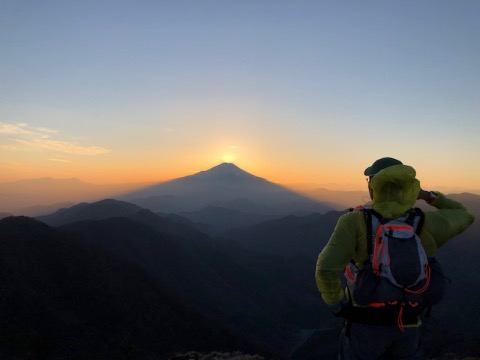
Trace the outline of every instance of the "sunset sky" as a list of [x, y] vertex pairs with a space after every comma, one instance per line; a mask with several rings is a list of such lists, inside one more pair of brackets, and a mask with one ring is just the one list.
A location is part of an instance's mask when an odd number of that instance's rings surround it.
[[302, 0], [140, 0], [136, 1], [104, 0], [62, 1], [0, 0], [0, 182], [46, 177], [77, 178], [90, 183], [119, 183], [164, 181], [208, 169], [223, 162], [231, 162], [253, 174], [281, 184], [299, 186], [327, 186], [346, 189], [365, 188], [363, 170], [379, 157], [393, 156], [414, 167], [424, 187], [438, 186], [480, 191], [480, 2], [475, 0], [340, 1]]

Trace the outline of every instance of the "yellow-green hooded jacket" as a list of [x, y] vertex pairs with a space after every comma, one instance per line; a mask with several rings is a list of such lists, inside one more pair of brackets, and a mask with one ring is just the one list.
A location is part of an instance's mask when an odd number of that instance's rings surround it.
[[[364, 213], [359, 211], [345, 214], [340, 217], [332, 234], [327, 244], [318, 256], [315, 275], [317, 286], [325, 303], [332, 305], [339, 303], [345, 296], [339, 275], [345, 268], [348, 262], [353, 259], [360, 269], [368, 258], [367, 241], [367, 231]], [[412, 167], [405, 165], [395, 165], [384, 169], [371, 178], [370, 184], [373, 194], [372, 208], [386, 218], [395, 218], [402, 215], [414, 206], [420, 189], [420, 182], [415, 178], [416, 172]], [[438, 210], [425, 212], [425, 218], [420, 237], [428, 257], [433, 257], [437, 249], [454, 236], [464, 231], [473, 222], [474, 218], [463, 205], [440, 193], [430, 204]]]

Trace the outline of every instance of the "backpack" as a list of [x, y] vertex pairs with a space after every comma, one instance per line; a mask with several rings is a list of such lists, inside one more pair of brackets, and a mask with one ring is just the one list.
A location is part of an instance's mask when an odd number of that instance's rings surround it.
[[394, 219], [384, 218], [372, 209], [366, 208], [359, 208], [365, 215], [367, 227], [368, 250], [369, 256], [361, 271], [352, 260], [345, 269], [345, 274], [350, 305], [354, 300], [357, 306], [350, 306], [349, 316], [351, 320], [366, 323], [391, 324], [396, 322], [403, 332], [404, 324], [416, 324], [421, 313], [427, 309], [429, 315], [431, 306], [441, 301], [444, 293], [446, 282], [440, 264], [433, 258], [428, 258], [423, 247], [419, 236], [424, 220], [424, 213], [419, 209], [415, 208], [410, 210], [401, 217]]

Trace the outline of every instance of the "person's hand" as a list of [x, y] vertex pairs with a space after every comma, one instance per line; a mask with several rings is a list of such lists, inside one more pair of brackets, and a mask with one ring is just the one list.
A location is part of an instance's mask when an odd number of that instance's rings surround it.
[[421, 188], [418, 194], [417, 199], [427, 201], [429, 201], [431, 197], [431, 195], [429, 191], [426, 191], [422, 189]]
[[435, 192], [427, 191], [420, 189], [417, 199], [423, 200], [425, 201], [429, 204], [431, 204], [433, 200], [437, 197], [437, 194]]

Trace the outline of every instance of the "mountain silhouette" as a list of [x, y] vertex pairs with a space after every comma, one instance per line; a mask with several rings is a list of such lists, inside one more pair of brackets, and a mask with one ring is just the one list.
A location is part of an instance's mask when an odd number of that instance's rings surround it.
[[220, 235], [225, 232], [232, 229], [245, 227], [263, 222], [271, 219], [278, 218], [278, 216], [260, 214], [247, 211], [236, 210], [220, 207], [208, 206], [200, 210], [192, 212], [181, 212], [178, 214], [194, 223], [196, 227], [211, 235]]
[[114, 217], [122, 217], [134, 214], [142, 210], [142, 208], [136, 205], [129, 203], [111, 199], [106, 199], [92, 204], [88, 203], [81, 203], [68, 208], [61, 209], [49, 215], [41, 216], [37, 217], [37, 219], [47, 224], [55, 226], [66, 224], [72, 222], [87, 220], [99, 220]]
[[[198, 232], [178, 235], [160, 223], [148, 225], [129, 218], [111, 218], [103, 220], [71, 223], [59, 228], [63, 231], [76, 234], [87, 247], [99, 247], [107, 249], [116, 256], [137, 265], [148, 275], [159, 280], [174, 291], [179, 297], [192, 306], [217, 319], [221, 319], [225, 326], [255, 339], [259, 343], [285, 353], [296, 340], [294, 334], [301, 328], [314, 327], [320, 315], [317, 292], [311, 285], [311, 278], [300, 269], [311, 268], [308, 263], [296, 268], [281, 258], [246, 250], [233, 243], [218, 241]], [[181, 223], [171, 225], [181, 227]]]
[[[56, 230], [34, 219], [23, 217], [11, 217], [0, 220], [0, 268], [2, 287], [0, 302], [0, 358], [5, 359], [57, 359], [61, 358], [90, 359], [167, 358], [175, 352], [188, 350], [192, 348], [205, 350], [222, 349], [229, 351], [239, 349], [259, 351], [263, 349], [236, 331], [225, 326], [224, 322], [195, 307], [190, 301], [184, 301], [160, 276], [154, 276], [127, 257], [118, 256], [109, 246], [96, 239], [86, 239], [78, 235]], [[117, 220], [106, 220], [105, 226], [114, 225], [119, 231], [148, 232], [144, 226]], [[168, 252], [168, 239], [155, 245]], [[145, 250], [145, 242], [137, 244], [138, 251]], [[131, 247], [135, 244], [134, 238], [131, 234]]]
[[[196, 211], [209, 206], [218, 207], [267, 215], [284, 215], [298, 211], [319, 212], [326, 212], [329, 207], [319, 202], [304, 196], [277, 184], [251, 174], [230, 163], [223, 163], [208, 170], [191, 175], [155, 185], [123, 195], [117, 199], [130, 202], [151, 210], [155, 212], [159, 211], [172, 213]], [[248, 203], [248, 209], [243, 205]]]
[[61, 209], [49, 215], [41, 216], [35, 218], [51, 226], [59, 227], [74, 223], [83, 222], [104, 220], [114, 218], [123, 218], [132, 220], [152, 227], [158, 230], [172, 234], [184, 236], [192, 236], [203, 237], [204, 235], [197, 230], [192, 222], [186, 218], [173, 214], [166, 214], [154, 213], [149, 210], [127, 202], [111, 199], [107, 199], [92, 203], [83, 203], [67, 208]]
[[[85, 247], [106, 249], [113, 255], [136, 265], [149, 276], [160, 280], [188, 304], [217, 319], [221, 319], [225, 326], [239, 332], [261, 340], [262, 346], [286, 351], [296, 342], [294, 334], [301, 328], [314, 326], [312, 314], [319, 314], [318, 295], [311, 285], [310, 265], [303, 263], [293, 267], [283, 259], [247, 250], [235, 243], [216, 240], [197, 230], [191, 222], [179, 216], [155, 214], [149, 210], [124, 202], [110, 199], [90, 204], [84, 204], [60, 211], [50, 217], [41, 217], [44, 221], [54, 224], [63, 232], [74, 234]], [[274, 274], [282, 274], [282, 281], [277, 281]], [[293, 317], [289, 306], [302, 311], [296, 311]], [[262, 289], [262, 294], [258, 297], [258, 289]]]
[[12, 213], [16, 215], [35, 216], [48, 214], [69, 204], [72, 205], [80, 202], [91, 201], [95, 201], [138, 188], [139, 184], [110, 184], [98, 185], [87, 183], [77, 179], [62, 179], [42, 178], [36, 179], [22, 180], [0, 184], [0, 212], [5, 212]]
[[324, 214], [313, 214], [302, 216], [296, 216], [292, 215], [267, 221], [254, 225], [227, 231], [223, 235], [227, 240], [237, 242], [243, 247], [256, 251], [272, 255], [277, 255], [283, 258], [298, 257], [303, 257], [307, 259], [307, 263], [315, 263], [317, 256], [325, 245], [334, 229], [338, 218], [343, 212], [331, 211]]

